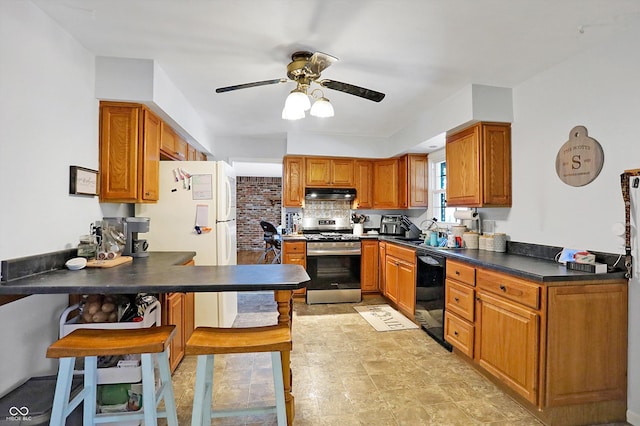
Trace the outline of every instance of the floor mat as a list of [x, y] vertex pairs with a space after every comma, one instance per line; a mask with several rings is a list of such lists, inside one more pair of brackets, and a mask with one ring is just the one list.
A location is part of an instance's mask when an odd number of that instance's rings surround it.
[[413, 329], [419, 328], [419, 326], [414, 323], [399, 312], [388, 305], [384, 304], [385, 305], [376, 305], [354, 306], [354, 308], [368, 323], [378, 331], [389, 331]]

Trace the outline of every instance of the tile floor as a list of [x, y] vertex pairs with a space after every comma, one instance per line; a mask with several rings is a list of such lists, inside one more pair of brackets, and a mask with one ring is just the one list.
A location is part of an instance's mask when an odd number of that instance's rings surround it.
[[[535, 418], [456, 356], [446, 351], [420, 330], [377, 332], [353, 309], [354, 304], [307, 305], [297, 301], [294, 305], [293, 332], [294, 347], [291, 356], [296, 415], [294, 425], [504, 425], [541, 425]], [[214, 405], [226, 408], [274, 403], [270, 361], [264, 354], [217, 356], [214, 371]], [[238, 327], [275, 324], [277, 315], [271, 292], [239, 294], [239, 315], [234, 325]], [[190, 424], [196, 357], [186, 357], [173, 375], [180, 425]], [[275, 425], [275, 415], [211, 420], [213, 425]], [[368, 304], [384, 303], [380, 297], [371, 297], [361, 302]]]

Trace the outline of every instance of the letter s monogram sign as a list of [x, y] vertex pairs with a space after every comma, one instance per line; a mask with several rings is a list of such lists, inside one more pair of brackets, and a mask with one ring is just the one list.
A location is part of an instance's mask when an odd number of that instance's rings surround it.
[[556, 173], [563, 182], [571, 186], [583, 186], [593, 181], [598, 176], [602, 169], [604, 161], [604, 154], [601, 145], [594, 139], [588, 136], [587, 128], [583, 126], [576, 126], [570, 131], [569, 141], [563, 144], [558, 153], [556, 159]]

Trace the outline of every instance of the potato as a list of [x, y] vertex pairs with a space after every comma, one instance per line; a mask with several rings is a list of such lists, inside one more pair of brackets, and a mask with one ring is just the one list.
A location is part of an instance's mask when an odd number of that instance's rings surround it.
[[102, 300], [102, 295], [98, 294], [90, 294], [92, 295], [87, 295], [86, 300], [88, 302], [101, 302]]
[[110, 313], [108, 318], [108, 322], [116, 322], [117, 320], [117, 314], [115, 311]]
[[94, 301], [85, 305], [85, 311], [92, 315], [97, 313], [100, 309], [101, 305], [100, 302]]
[[81, 319], [83, 323], [88, 323], [93, 322], [92, 319], [92, 317], [93, 315], [87, 312], [83, 312]]
[[100, 311], [98, 311], [93, 315], [92, 320], [93, 322], [97, 323], [101, 322], [105, 322], [108, 318], [108, 314], [104, 312]]
[[106, 302], [102, 304], [101, 308], [102, 312], [109, 313], [114, 311], [115, 309], [115, 304]]

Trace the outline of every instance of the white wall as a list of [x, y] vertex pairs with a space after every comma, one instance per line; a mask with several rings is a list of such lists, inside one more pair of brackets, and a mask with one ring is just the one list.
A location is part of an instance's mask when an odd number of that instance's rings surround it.
[[[0, 260], [55, 251], [76, 246], [79, 236], [88, 232], [90, 223], [103, 216], [97, 197], [68, 196], [70, 164], [98, 170], [98, 105], [94, 95], [94, 57], [29, 1], [0, 1], [0, 127], [2, 134], [0, 145], [0, 198], [2, 205], [0, 223]], [[44, 358], [47, 346], [57, 338], [57, 320], [68, 299], [65, 294], [32, 296], [0, 307], [0, 343], [0, 395], [28, 377], [53, 373], [58, 364]]]
[[[513, 204], [511, 209], [481, 209], [482, 217], [497, 219], [496, 232], [507, 232], [512, 240], [624, 254], [622, 239], [611, 231], [613, 223], [624, 223], [624, 208], [620, 187], [620, 174], [626, 169], [640, 168], [640, 146], [637, 126], [640, 116], [640, 81], [637, 76], [640, 65], [640, 30], [635, 33], [573, 58], [536, 76], [513, 89], [514, 119], [512, 130]], [[596, 139], [604, 149], [604, 167], [595, 181], [583, 187], [572, 187], [565, 184], [557, 177], [555, 170], [555, 157], [560, 147], [568, 140], [570, 130], [577, 125], [585, 125], [590, 136]], [[637, 308], [640, 304], [640, 284], [637, 271], [629, 286], [629, 328], [628, 421], [640, 426], [640, 316]], [[640, 242], [636, 237], [632, 244], [636, 248]], [[634, 191], [634, 198], [640, 198], [640, 192]]]

